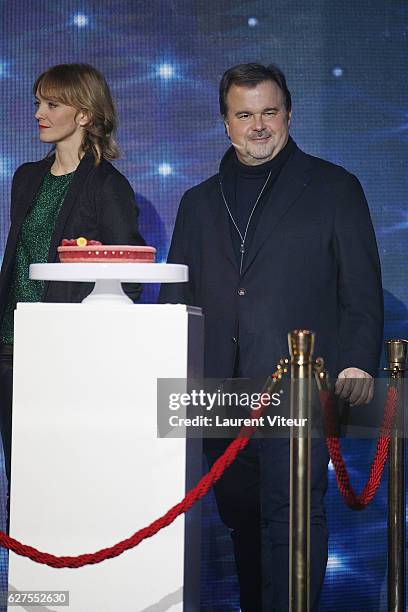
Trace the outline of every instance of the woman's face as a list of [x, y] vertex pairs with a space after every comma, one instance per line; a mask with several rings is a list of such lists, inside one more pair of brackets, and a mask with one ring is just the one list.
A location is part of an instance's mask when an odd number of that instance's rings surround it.
[[54, 100], [42, 97], [37, 89], [35, 100], [36, 110], [35, 117], [38, 124], [40, 141], [47, 143], [56, 144], [65, 143], [77, 146], [81, 144], [83, 136], [83, 127], [87, 122], [84, 114], [73, 107]]

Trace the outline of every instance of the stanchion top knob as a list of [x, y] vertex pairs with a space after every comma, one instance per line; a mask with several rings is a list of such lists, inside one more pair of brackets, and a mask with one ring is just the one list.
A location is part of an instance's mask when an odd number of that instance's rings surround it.
[[385, 346], [386, 358], [389, 367], [397, 366], [404, 370], [406, 364], [408, 347], [408, 341], [403, 339], [393, 339], [385, 342]]
[[294, 330], [288, 334], [288, 338], [289, 350], [292, 364], [303, 365], [311, 362], [314, 349], [315, 333], [309, 330]]

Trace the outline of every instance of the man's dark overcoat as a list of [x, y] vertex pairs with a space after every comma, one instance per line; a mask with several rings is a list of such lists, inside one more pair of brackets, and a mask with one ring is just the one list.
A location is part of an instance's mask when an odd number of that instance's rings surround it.
[[245, 377], [263, 376], [273, 371], [278, 358], [288, 355], [287, 333], [294, 329], [308, 329], [316, 332], [316, 355], [323, 355], [332, 374], [337, 375], [343, 368], [356, 367], [375, 375], [377, 371], [382, 339], [383, 309], [380, 266], [375, 237], [365, 196], [357, 178], [341, 167], [304, 153], [296, 145], [268, 194], [240, 274], [239, 267], [233, 248], [229, 218], [221, 194], [219, 173], [186, 192], [180, 204], [167, 262], [188, 264], [190, 273], [189, 284], [162, 285], [160, 301], [186, 303], [202, 307], [205, 315], [205, 374], [210, 377], [227, 377], [233, 374], [236, 351], [239, 346], [240, 374]]

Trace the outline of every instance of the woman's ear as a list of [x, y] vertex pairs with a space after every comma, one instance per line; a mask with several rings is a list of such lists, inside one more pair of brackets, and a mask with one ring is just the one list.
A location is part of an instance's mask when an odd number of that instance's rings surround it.
[[84, 110], [78, 111], [78, 112], [76, 116], [76, 121], [79, 126], [84, 127], [90, 123], [90, 117], [88, 112]]

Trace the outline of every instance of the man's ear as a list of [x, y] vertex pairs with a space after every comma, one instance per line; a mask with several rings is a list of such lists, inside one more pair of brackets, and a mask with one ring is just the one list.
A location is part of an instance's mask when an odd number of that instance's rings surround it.
[[290, 127], [292, 115], [292, 111], [291, 109], [288, 113], [288, 127]]
[[225, 131], [227, 136], [230, 137], [229, 130], [229, 125], [227, 120], [225, 119], [224, 118], [224, 123]]

